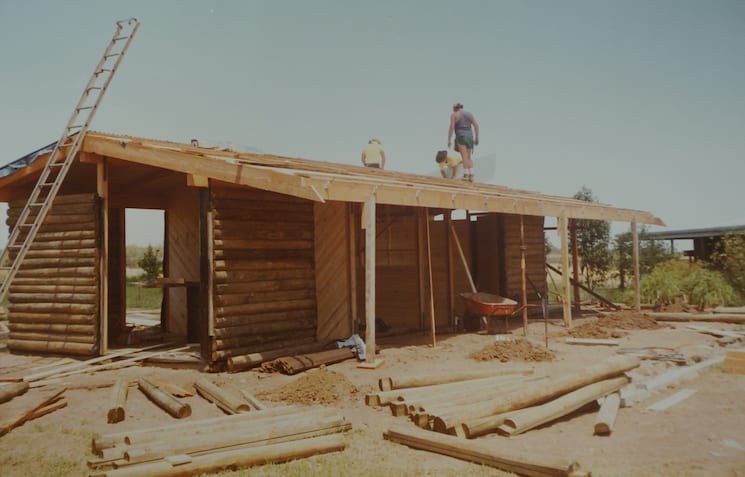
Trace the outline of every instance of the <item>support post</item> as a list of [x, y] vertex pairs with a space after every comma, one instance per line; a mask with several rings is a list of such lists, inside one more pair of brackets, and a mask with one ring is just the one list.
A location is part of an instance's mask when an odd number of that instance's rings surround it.
[[563, 307], [563, 318], [566, 327], [571, 328], [572, 322], [570, 278], [569, 271], [569, 256], [568, 233], [568, 220], [564, 211], [558, 219], [558, 223], [557, 232], [559, 233], [561, 244], [561, 258], [562, 274], [561, 279], [562, 285]]
[[576, 219], [570, 219], [569, 224], [571, 237], [573, 285], [574, 310], [578, 312], [581, 311], [580, 296], [578, 251], [577, 234], [577, 226]]
[[454, 315], [455, 311], [454, 294], [454, 285], [452, 251], [452, 244], [449, 229], [453, 227], [451, 215], [452, 211], [448, 210], [444, 212], [446, 230], [445, 231], [446, 261], [448, 284], [448, 302], [449, 320], [448, 322], [450, 326], [454, 326]]
[[526, 263], [526, 252], [527, 248], [525, 244], [524, 227], [524, 216], [520, 214], [520, 242], [521, 260], [520, 264], [521, 268], [521, 286], [522, 316], [524, 337], [527, 336], [528, 317], [527, 302], [527, 286]]
[[353, 333], [357, 334], [357, 264], [358, 256], [356, 252], [358, 250], [356, 236], [355, 215], [353, 204], [347, 204], [348, 218], [349, 260], [350, 306], [350, 317], [352, 321], [351, 329]]
[[97, 194], [101, 199], [101, 249], [99, 267], [99, 291], [100, 295], [99, 318], [100, 322], [99, 325], [100, 341], [99, 354], [104, 356], [108, 351], [108, 272], [109, 250], [109, 229], [108, 225], [109, 207], [109, 172], [107, 160], [103, 158], [96, 162]]
[[434, 305], [433, 280], [431, 249], [430, 220], [429, 213], [429, 209], [425, 209], [426, 231], [427, 258], [428, 270], [429, 298], [429, 307], [430, 323], [432, 342], [433, 347], [436, 346], [436, 325]]
[[634, 311], [641, 311], [640, 294], [640, 276], [639, 253], [638, 229], [636, 220], [631, 221], [632, 247], [633, 276], [634, 296]]
[[382, 363], [376, 357], [375, 299], [376, 288], [375, 283], [376, 259], [376, 199], [374, 195], [370, 195], [366, 200], [363, 206], [362, 221], [362, 225], [365, 230], [365, 300], [366, 334], [366, 354], [365, 363], [360, 367], [373, 368], [378, 366]]
[[426, 218], [426, 209], [417, 209], [417, 260], [419, 303], [419, 329], [423, 332], [425, 328], [426, 302], [425, 295], [426, 291], [425, 280], [426, 280], [424, 267], [426, 258], [424, 256], [426, 247], [425, 236], [425, 228], [424, 221]]

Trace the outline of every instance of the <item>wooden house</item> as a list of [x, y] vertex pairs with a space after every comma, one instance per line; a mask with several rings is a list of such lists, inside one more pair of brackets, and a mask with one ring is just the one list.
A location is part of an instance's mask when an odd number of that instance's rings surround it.
[[[562, 238], [563, 268], [569, 270], [568, 223], [570, 219], [596, 219], [646, 224], [662, 224], [649, 213], [496, 186], [322, 162], [201, 147], [156, 140], [94, 132], [89, 132], [42, 228], [16, 277], [9, 294], [10, 350], [86, 355], [104, 354], [125, 324], [125, 208], [165, 210], [164, 271], [166, 287], [162, 330], [176, 338], [200, 343], [203, 357], [211, 363], [253, 352], [347, 337], [363, 329], [374, 359], [375, 316], [393, 328], [428, 329], [452, 325], [454, 316], [463, 313], [459, 293], [471, 290], [461, 257], [468, 263], [478, 289], [521, 300], [521, 242], [526, 253], [526, 274], [535, 287], [528, 288], [528, 301], [535, 300], [535, 290], [545, 292], [544, 217], [557, 217]], [[0, 200], [9, 202], [8, 223], [13, 225], [50, 153], [50, 148], [37, 151], [1, 169]], [[571, 321], [569, 276], [565, 273], [564, 320]], [[451, 219], [452, 210], [468, 210], [467, 219]]]

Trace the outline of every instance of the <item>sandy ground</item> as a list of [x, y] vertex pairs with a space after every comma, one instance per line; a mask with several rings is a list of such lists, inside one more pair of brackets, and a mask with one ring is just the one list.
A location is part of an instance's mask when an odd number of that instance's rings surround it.
[[[717, 367], [657, 394], [631, 408], [621, 409], [612, 435], [606, 438], [591, 435], [597, 408], [590, 407], [551, 424], [511, 438], [492, 435], [479, 438], [503, 452], [511, 449], [573, 458], [596, 476], [745, 476], [745, 375], [724, 374]], [[467, 356], [495, 340], [493, 336], [470, 334], [440, 336], [435, 349], [428, 345], [428, 337], [404, 337], [382, 340], [381, 355], [386, 364], [376, 370], [360, 370], [352, 360], [328, 367], [346, 376], [360, 391], [333, 406], [353, 424], [347, 451], [284, 464], [219, 474], [224, 476], [333, 475], [377, 476], [420, 475], [508, 475], [497, 471], [427, 452], [417, 451], [382, 440], [382, 433], [393, 424], [413, 425], [404, 418], [393, 417], [387, 408], [372, 408], [364, 405], [364, 394], [377, 390], [377, 379], [384, 376], [480, 369], [534, 366], [537, 372], [564, 373], [615, 354], [615, 348], [563, 345], [564, 328], [550, 324], [551, 348], [557, 353], [556, 361], [536, 363], [508, 362], [478, 362]], [[90, 458], [90, 438], [95, 434], [147, 427], [176, 422], [134, 388], [130, 389], [125, 422], [106, 425], [106, 411], [110, 388], [97, 386], [111, 384], [119, 375], [131, 378], [142, 376], [189, 386], [199, 373], [192, 370], [151, 367], [136, 367], [73, 377], [66, 380], [68, 407], [20, 427], [0, 439], [0, 476], [85, 476], [85, 460]], [[722, 352], [714, 337], [676, 327], [634, 331], [620, 340], [622, 347], [658, 346], [676, 348], [685, 355], [705, 357]], [[218, 383], [228, 382], [256, 393], [269, 392], [299, 377], [253, 372], [210, 375]], [[0, 420], [4, 421], [31, 406], [61, 387], [63, 383], [36, 389], [0, 406]], [[0, 376], [23, 375], [24, 370], [59, 358], [13, 355], [0, 351]], [[647, 411], [646, 407], [684, 387], [698, 391], [689, 399], [665, 411]], [[216, 407], [197, 396], [184, 399], [193, 407], [192, 420], [222, 415]], [[676, 365], [646, 360], [637, 374], [655, 374]], [[532, 323], [529, 330], [530, 339], [537, 344], [543, 343], [543, 324]], [[737, 326], [722, 324], [707, 324], [713, 328], [733, 329]]]

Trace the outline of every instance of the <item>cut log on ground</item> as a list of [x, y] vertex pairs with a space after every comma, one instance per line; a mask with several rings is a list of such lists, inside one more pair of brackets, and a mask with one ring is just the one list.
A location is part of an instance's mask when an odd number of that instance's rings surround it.
[[187, 404], [182, 402], [168, 393], [158, 388], [145, 378], [140, 378], [138, 381], [138, 386], [143, 393], [152, 401], [171, 415], [176, 418], [183, 418], [191, 415], [191, 407]]
[[597, 346], [618, 346], [620, 342], [618, 340], [610, 339], [604, 339], [582, 338], [566, 338], [565, 341], [566, 344], [574, 345]]
[[724, 356], [714, 357], [691, 366], [686, 366], [671, 370], [656, 376], [636, 385], [632, 384], [621, 391], [622, 406], [629, 407], [646, 398], [653, 392], [660, 389], [664, 389], [671, 385], [697, 376], [699, 372], [714, 366], [721, 365], [724, 361]]
[[261, 410], [266, 409], [266, 405], [252, 394], [244, 389], [240, 391], [243, 396], [250, 404], [255, 410]]
[[125, 418], [125, 408], [128, 390], [128, 382], [123, 378], [119, 378], [112, 389], [110, 400], [110, 407], [107, 413], [107, 422], [111, 424], [123, 421]]
[[0, 425], [0, 437], [8, 433], [13, 429], [22, 425], [32, 418], [41, 416], [41, 410], [55, 403], [60, 400], [62, 395], [67, 389], [63, 389], [53, 395], [27, 411], [16, 417]]
[[130, 445], [157, 439], [161, 436], [168, 433], [179, 433], [183, 435], [192, 433], [201, 428], [213, 429], [240, 421], [249, 421], [255, 423], [267, 419], [296, 414], [301, 412], [302, 408], [295, 406], [283, 406], [260, 411], [236, 415], [224, 416], [196, 421], [190, 421], [180, 422], [168, 425], [135, 430], [131, 430], [108, 434], [94, 438], [91, 443], [93, 452], [99, 455], [105, 449], [117, 446]]
[[341, 348], [341, 349], [325, 351], [310, 354], [294, 356], [287, 356], [279, 358], [272, 362], [272, 367], [284, 374], [292, 375], [324, 365], [328, 365], [354, 358], [356, 354], [354, 350], [350, 348]]
[[0, 403], [4, 403], [11, 400], [16, 397], [21, 395], [27, 392], [29, 388], [29, 382], [11, 382], [13, 383], [4, 384], [0, 385]]
[[697, 392], [693, 389], [683, 389], [668, 397], [649, 406], [646, 410], [653, 411], [660, 411], [665, 410], [685, 400]]
[[526, 368], [524, 369], [495, 369], [472, 371], [403, 376], [399, 377], [385, 377], [379, 379], [379, 387], [381, 391], [386, 391], [398, 389], [420, 387], [486, 378], [508, 375], [529, 375], [534, 373], [534, 368]]
[[251, 410], [250, 404], [236, 391], [232, 389], [221, 388], [216, 385], [204, 377], [200, 377], [195, 383], [195, 388], [204, 398], [215, 404], [226, 413], [231, 414], [236, 414], [242, 412], [246, 412]]
[[709, 313], [680, 313], [658, 312], [648, 312], [644, 314], [652, 317], [659, 321], [674, 322], [689, 322], [693, 321], [704, 322], [718, 322], [738, 324], [745, 324], [745, 314], [731, 314]]
[[185, 459], [178, 465], [164, 460], [129, 466], [97, 474], [103, 477], [139, 477], [143, 476], [154, 477], [188, 476], [215, 472], [226, 469], [236, 469], [271, 463], [278, 463], [308, 457], [315, 455], [343, 450], [346, 446], [343, 436], [339, 435], [331, 435], [245, 449], [222, 451]]
[[253, 368], [259, 366], [265, 362], [271, 361], [284, 356], [316, 352], [325, 348], [326, 344], [315, 343], [307, 345], [299, 346], [290, 349], [286, 348], [272, 350], [238, 356], [228, 357], [227, 362], [229, 372], [233, 373]]
[[491, 415], [495, 415], [535, 405], [544, 402], [598, 381], [614, 377], [639, 366], [640, 362], [638, 358], [627, 356], [616, 356], [573, 373], [553, 379], [547, 382], [542, 381], [529, 384], [520, 389], [509, 392], [497, 398], [476, 403], [435, 417], [433, 425], [434, 429], [439, 432], [446, 432], [453, 427], [469, 420]]
[[624, 376], [594, 383], [564, 395], [554, 400], [541, 405], [525, 409], [506, 419], [503, 425], [498, 428], [498, 432], [503, 435], [514, 436], [569, 414], [598, 399], [617, 391], [629, 382], [628, 378]]
[[607, 435], [611, 434], [620, 405], [620, 395], [617, 393], [613, 393], [606, 397], [603, 401], [595, 421], [594, 428], [594, 434], [599, 435]]
[[567, 459], [547, 457], [544, 451], [538, 449], [534, 455], [529, 455], [512, 451], [508, 452], [500, 451], [482, 442], [465, 440], [454, 436], [443, 435], [417, 429], [407, 428], [393, 428], [383, 434], [385, 439], [405, 445], [412, 448], [433, 452], [482, 465], [485, 465], [516, 474], [536, 477], [561, 476], [579, 476], [588, 474], [581, 472], [579, 464]]

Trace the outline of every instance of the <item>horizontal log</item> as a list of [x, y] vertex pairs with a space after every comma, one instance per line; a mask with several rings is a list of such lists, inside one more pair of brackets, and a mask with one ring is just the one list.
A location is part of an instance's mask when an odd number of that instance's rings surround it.
[[[47, 217], [51, 216], [70, 215], [85, 215], [90, 216], [94, 214], [96, 209], [94, 203], [90, 202], [91, 203], [63, 204], [57, 204], [52, 206], [48, 213]], [[9, 208], [8, 213], [8, 217], [19, 217], [23, 209], [20, 208]], [[34, 217], [38, 215], [38, 209], [32, 209], [29, 215], [30, 217]]]
[[213, 226], [214, 238], [241, 238], [258, 240], [277, 239], [308, 240], [312, 240], [314, 236], [313, 230], [310, 226], [306, 227], [298, 227], [298, 224], [280, 222], [276, 223], [248, 224], [243, 221], [231, 221], [223, 220]]
[[213, 208], [213, 218], [216, 220], [224, 220], [254, 222], [258, 223], [265, 222], [276, 222], [304, 224], [313, 224], [313, 214], [312, 209], [305, 211], [300, 210], [292, 211], [260, 210], [230, 209]]
[[93, 324], [97, 322], [97, 314], [79, 314], [57, 313], [39, 313], [19, 312], [9, 311], [9, 323], [29, 323], [52, 324], [61, 324], [78, 325]]
[[25, 258], [22, 263], [20, 270], [46, 269], [51, 268], [68, 268], [91, 267], [96, 266], [96, 260], [92, 257], [76, 257], [74, 258], [51, 258], [33, 259]]
[[83, 277], [53, 277], [49, 278], [19, 277], [17, 276], [13, 281], [13, 286], [36, 286], [40, 285], [59, 286], [92, 286], [97, 288], [97, 276]]
[[313, 249], [313, 240], [274, 240], [270, 239], [266, 240], [223, 239], [214, 239], [214, 248], [220, 250], [243, 249], [265, 250], [276, 249]]
[[[52, 226], [60, 224], [85, 224], [90, 223], [92, 218], [90, 214], [72, 215], [60, 215], [48, 214], [44, 220], [43, 225]], [[5, 223], [10, 227], [13, 227], [17, 221], [19, 217], [9, 216]], [[31, 223], [35, 217], [35, 214], [27, 218], [26, 223]]]
[[66, 343], [76, 343], [95, 344], [97, 339], [96, 334], [79, 334], [46, 332], [46, 333], [29, 332], [11, 331], [8, 337], [13, 340], [38, 341], [46, 341]]
[[[55, 198], [52, 206], [65, 204], [84, 203], [95, 202], [96, 200], [95, 194], [91, 193], [83, 193], [79, 194], [58, 194]], [[25, 206], [27, 199], [17, 199], [9, 202], [8, 204], [9, 208], [21, 208]]]
[[222, 387], [218, 386], [211, 381], [203, 377], [199, 377], [193, 385], [199, 394], [209, 401], [215, 404], [226, 413], [231, 414], [237, 414], [243, 412], [247, 412], [251, 410], [251, 406], [242, 396], [238, 391], [233, 388], [227, 387]]
[[315, 299], [300, 299], [298, 300], [290, 300], [282, 302], [257, 303], [226, 306], [219, 306], [215, 308], [215, 315], [221, 317], [259, 313], [308, 309], [316, 309], [316, 304]]
[[160, 389], [148, 380], [144, 378], [138, 379], [138, 387], [148, 398], [175, 418], [184, 418], [191, 415], [191, 409], [190, 405], [183, 402], [166, 392]]
[[91, 304], [75, 304], [55, 303], [49, 304], [25, 303], [19, 304], [11, 303], [8, 308], [10, 313], [20, 312], [25, 313], [45, 313], [72, 314], [92, 314], [96, 313], [98, 309], [97, 305]]
[[275, 270], [298, 269], [313, 269], [313, 261], [309, 259], [305, 260], [301, 259], [288, 259], [284, 260], [215, 260], [215, 271], [239, 271], [244, 270], [248, 271], [257, 270]]
[[68, 293], [11, 293], [9, 296], [10, 303], [70, 303], [93, 304], [97, 303], [98, 298], [98, 294]]
[[[94, 248], [71, 248], [67, 249], [61, 248], [37, 249], [31, 248], [26, 254], [24, 260], [33, 259], [76, 258], [96, 258], [98, 251]], [[11, 254], [12, 258], [16, 257], [17, 253]]]
[[7, 348], [13, 351], [38, 352], [45, 353], [66, 354], [86, 356], [95, 354], [98, 346], [91, 344], [64, 342], [17, 340], [12, 338], [8, 340]]
[[230, 249], [226, 250], [218, 249], [214, 249], [214, 260], [227, 260], [270, 261], [294, 259], [302, 259], [310, 261], [314, 258], [314, 249]]
[[305, 310], [288, 311], [269, 313], [264, 313], [249, 315], [239, 315], [227, 317], [215, 317], [215, 328], [228, 328], [238, 326], [246, 326], [257, 325], [274, 322], [294, 321], [298, 322], [305, 321], [317, 322], [317, 312], [313, 309], [303, 309]]
[[39, 333], [68, 334], [88, 334], [93, 335], [96, 331], [95, 325], [67, 324], [31, 323], [18, 323], [11, 321], [8, 325], [9, 330], [13, 332], [34, 332]]
[[224, 270], [215, 272], [215, 279], [218, 285], [223, 284], [230, 284], [254, 282], [281, 279], [314, 279], [314, 272], [312, 267], [288, 269], [273, 269], [270, 265], [261, 270]]
[[214, 209], [234, 209], [251, 211], [256, 210], [265, 210], [302, 211], [313, 212], [313, 203], [309, 201], [283, 201], [270, 199], [256, 198], [250, 198], [246, 199], [240, 198], [235, 198], [215, 197], [212, 201], [212, 205]]
[[379, 387], [381, 391], [387, 391], [397, 389], [411, 388], [458, 382], [464, 382], [484, 378], [511, 375], [528, 375], [534, 373], [534, 368], [505, 369], [498, 368], [444, 373], [424, 374], [404, 376], [395, 376], [379, 378]]
[[267, 350], [298, 347], [304, 345], [312, 344], [316, 342], [315, 336], [307, 338], [287, 339], [281, 339], [262, 342], [258, 344], [254, 344], [222, 350], [215, 349], [212, 354], [212, 360], [215, 361], [223, 360], [233, 356], [247, 355], [253, 353], [259, 353]]
[[303, 330], [310, 329], [315, 330], [315, 319], [307, 319], [303, 320], [290, 320], [278, 321], [227, 327], [215, 327], [215, 338], [227, 338], [243, 336], [260, 335], [285, 331]]
[[214, 341], [215, 348], [218, 350], [227, 350], [250, 345], [254, 343], [259, 344], [278, 339], [296, 339], [311, 338], [315, 337], [315, 326], [309, 326], [309, 327], [279, 332], [268, 332], [261, 335], [240, 335], [227, 338], [216, 338]]
[[310, 289], [315, 290], [315, 281], [311, 279], [286, 279], [284, 280], [272, 280], [242, 283], [236, 283], [220, 284], [215, 287], [215, 294], [224, 296], [228, 295], [258, 292], [278, 291], [283, 290], [287, 291], [292, 290], [305, 290]]
[[89, 279], [96, 276], [96, 267], [91, 266], [89, 267], [75, 267], [53, 268], [43, 268], [25, 269], [21, 268], [16, 275], [17, 278], [49, 278], [66, 277], [75, 278], [85, 278]]
[[[39, 232], [34, 239], [34, 245], [31, 247], [37, 246], [40, 248], [48, 247], [49, 248], [61, 248], [68, 243], [75, 246], [70, 248], [81, 248], [95, 246], [96, 242], [96, 232], [94, 227], [84, 230], [79, 230], [56, 232]], [[20, 234], [21, 238], [26, 234]]]
[[354, 358], [356, 355], [355, 350], [348, 348], [342, 348], [338, 349], [322, 351], [314, 353], [301, 355], [281, 357], [277, 359], [272, 363], [273, 367], [282, 373], [292, 375], [324, 365], [328, 365]]
[[31, 285], [27, 284], [18, 284], [14, 281], [10, 288], [10, 294], [35, 293], [62, 293], [85, 294], [98, 294], [98, 287], [94, 286], [59, 285], [55, 284], [51, 284], [47, 281], [43, 281], [43, 283]]
[[[71, 223], [63, 222], [51, 224], [49, 223], [43, 223], [39, 231], [39, 234], [45, 234], [69, 232], [96, 231], [96, 221], [90, 220], [86, 222]], [[14, 224], [8, 224], [6, 220], [6, 223], [12, 228]], [[25, 233], [20, 236], [25, 239]]]
[[718, 322], [738, 324], [745, 324], [745, 314], [702, 313], [681, 313], [659, 312], [647, 312], [645, 315], [652, 317], [659, 321], [676, 322], [688, 322], [692, 321], [711, 322]]
[[26, 393], [29, 388], [29, 383], [23, 381], [21, 382], [7, 383], [0, 386], [0, 403], [4, 403], [9, 401], [16, 397]]
[[298, 203], [303, 203], [308, 201], [296, 197], [268, 191], [246, 187], [213, 187], [210, 189], [212, 202], [221, 199], [261, 200]]
[[217, 306], [224, 306], [245, 305], [255, 303], [285, 302], [288, 301], [315, 298], [316, 292], [314, 287], [309, 289], [298, 290], [261, 291], [255, 292], [245, 292], [241, 294], [233, 294], [229, 295], [219, 294], [215, 296], [215, 302]]

